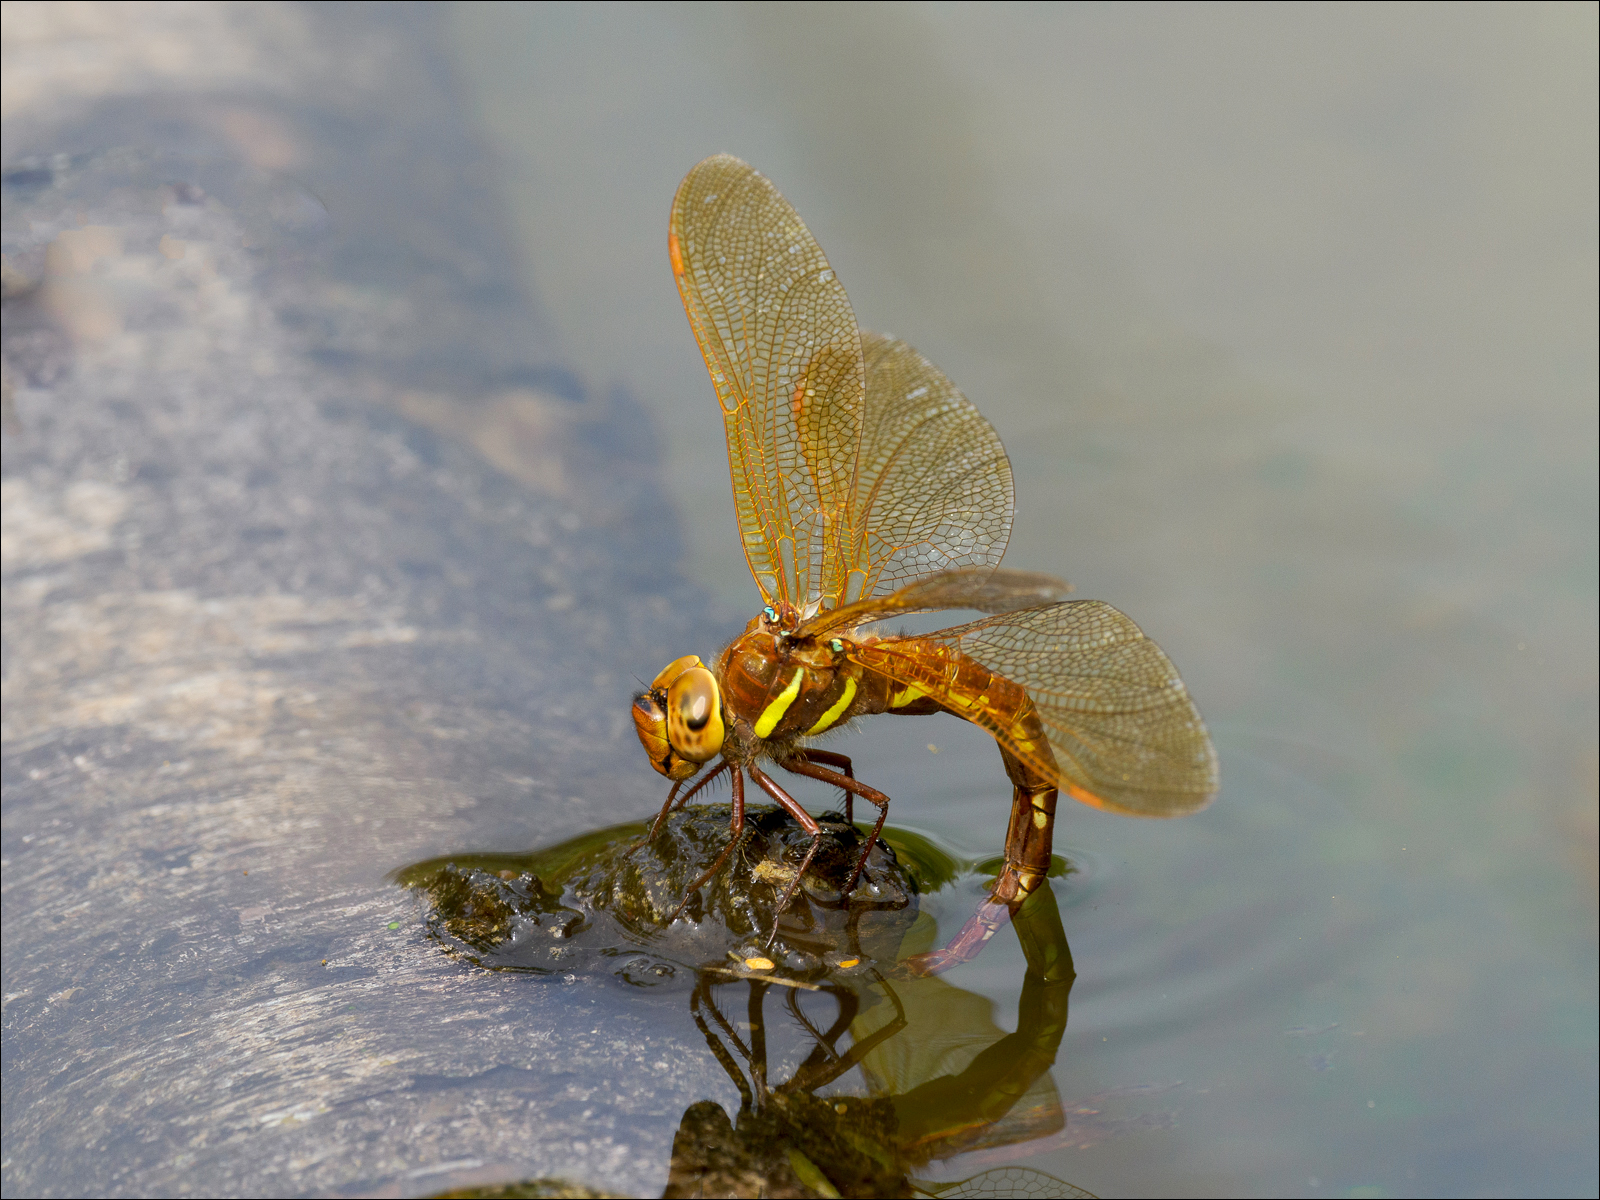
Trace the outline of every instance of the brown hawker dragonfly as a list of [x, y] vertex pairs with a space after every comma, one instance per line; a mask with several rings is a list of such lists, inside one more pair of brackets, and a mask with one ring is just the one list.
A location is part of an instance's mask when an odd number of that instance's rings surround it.
[[[711, 665], [688, 655], [669, 664], [634, 702], [633, 721], [654, 768], [675, 782], [652, 831], [711, 781], [729, 775], [733, 800], [730, 844], [687, 895], [712, 878], [741, 839], [746, 775], [814, 837], [776, 910], [786, 908], [823, 835], [819, 824], [769, 775], [768, 764], [839, 788], [877, 809], [868, 851], [883, 827], [890, 798], [855, 779], [848, 757], [810, 744], [860, 716], [947, 713], [980, 725], [996, 739], [1014, 793], [1003, 868], [986, 901], [951, 943], [914, 968], [931, 972], [971, 958], [1047, 875], [1058, 789], [1099, 809], [1167, 818], [1200, 810], [1218, 789], [1217, 760], [1206, 730], [1174, 666], [1127, 616], [1099, 600], [1062, 601], [1070, 586], [1048, 576], [998, 570], [1015, 509], [1010, 464], [996, 432], [941, 371], [905, 342], [859, 329], [849, 300], [814, 237], [768, 179], [737, 158], [720, 154], [698, 164], [681, 183], [673, 204], [669, 237], [671, 266], [723, 412], [739, 533], [765, 607]], [[928, 635], [894, 636], [870, 631], [883, 618], [941, 609], [969, 609], [994, 615]]]

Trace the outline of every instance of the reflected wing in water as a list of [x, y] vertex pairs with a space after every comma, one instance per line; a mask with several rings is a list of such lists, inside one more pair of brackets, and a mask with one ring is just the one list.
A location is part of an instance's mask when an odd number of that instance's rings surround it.
[[943, 1200], [972, 1197], [1082, 1198], [1096, 1200], [1095, 1194], [1046, 1173], [1022, 1167], [1003, 1167], [986, 1171], [961, 1181], [946, 1183], [912, 1180], [912, 1186], [920, 1194], [939, 1197]]

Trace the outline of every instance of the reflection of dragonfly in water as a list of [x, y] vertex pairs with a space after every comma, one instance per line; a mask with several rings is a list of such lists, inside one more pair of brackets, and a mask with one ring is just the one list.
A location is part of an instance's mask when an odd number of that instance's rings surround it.
[[[702, 971], [691, 1002], [694, 1018], [716, 1057], [740, 1090], [741, 1106], [733, 1120], [715, 1101], [700, 1101], [685, 1111], [675, 1141], [666, 1197], [706, 1195], [822, 1196], [1090, 1196], [1087, 1192], [1045, 1173], [1016, 1166], [999, 1167], [951, 1184], [913, 1178], [929, 1162], [1026, 1143], [1056, 1133], [1065, 1125], [1060, 1102], [1049, 1074], [1064, 1032], [1074, 969], [1052, 890], [1042, 886], [1020, 909], [1014, 921], [1028, 961], [1015, 1032], [1003, 1036], [988, 1018], [988, 1002], [934, 978], [911, 976], [890, 980], [876, 973], [865, 995], [844, 985], [749, 978], [745, 1035], [716, 1004], [715, 989], [729, 982], [722, 972]], [[776, 988], [790, 1017], [809, 1037], [812, 1050], [783, 1083], [768, 1083], [766, 1003]], [[859, 1066], [871, 1089], [867, 1096], [815, 1094]], [[837, 1011], [825, 1030], [805, 1010], [805, 996], [830, 996]], [[853, 1043], [841, 1052], [837, 1045], [848, 1030]], [[986, 1044], [971, 1056], [975, 1039]]]
[[[754, 812], [743, 851], [706, 889], [707, 899], [688, 922], [671, 918], [683, 885], [719, 855], [725, 835], [727, 810], [695, 808], [673, 816], [656, 842], [640, 841], [641, 825], [596, 831], [532, 853], [451, 854], [402, 868], [394, 877], [431, 898], [428, 932], [452, 953], [485, 967], [544, 976], [564, 972], [617, 979], [635, 997], [687, 995], [692, 1019], [742, 1099], [734, 1118], [712, 1099], [688, 1106], [675, 1139], [667, 1195], [1086, 1195], [1053, 1177], [1015, 1165], [1018, 1156], [1082, 1143], [1084, 1110], [1073, 1108], [1070, 1123], [1050, 1074], [1065, 1028], [1074, 968], [1052, 888], [1040, 887], [1021, 905], [1014, 923], [1027, 965], [1013, 1034], [994, 1025], [991, 1000], [907, 967], [902, 960], [934, 943], [938, 922], [918, 909], [917, 895], [935, 892], [965, 869], [926, 839], [894, 829], [871, 850], [861, 891], [843, 896], [867, 834], [834, 813], [820, 818], [827, 836], [792, 904], [774, 916], [793, 859], [811, 842], [805, 831], [778, 809]], [[918, 1179], [934, 1162], [976, 1169], [1004, 1164], [956, 1185]], [[731, 1020], [716, 1003], [730, 986], [746, 988], [744, 1021]], [[751, 935], [777, 921], [781, 931], [773, 949], [759, 952]], [[782, 1083], [769, 1082], [768, 1058], [796, 1064]], [[866, 1086], [849, 1089], [853, 1069]]]
[[[1061, 601], [1069, 587], [1050, 577], [996, 570], [1009, 538], [1014, 505], [1010, 463], [995, 431], [940, 370], [903, 341], [859, 330], [849, 300], [815, 239], [774, 186], [744, 162], [720, 154], [693, 167], [675, 196], [668, 239], [672, 269], [722, 408], [740, 537], [766, 607], [710, 666], [689, 654], [663, 668], [633, 707], [637, 731], [655, 769], [675, 782], [657, 824], [713, 780], [729, 776], [733, 802], [729, 848], [689, 889], [691, 894], [721, 868], [742, 833], [746, 775], [821, 844], [822, 831], [767, 771], [767, 764], [840, 787], [879, 809], [861, 864], [884, 823], [889, 797], [855, 780], [849, 758], [809, 744], [861, 715], [948, 713], [983, 727], [996, 739], [1015, 792], [1003, 867], [987, 901], [945, 949], [920, 956], [917, 966], [928, 973], [971, 958], [1046, 876], [1058, 790], [1094, 806], [1134, 815], [1171, 817], [1200, 809], [1217, 789], [1216, 760], [1208, 735], [1173, 665], [1130, 619], [1101, 601]], [[876, 622], [904, 613], [970, 608], [996, 615], [926, 636], [887, 636], [870, 631]], [[683, 785], [720, 757], [687, 791]]]

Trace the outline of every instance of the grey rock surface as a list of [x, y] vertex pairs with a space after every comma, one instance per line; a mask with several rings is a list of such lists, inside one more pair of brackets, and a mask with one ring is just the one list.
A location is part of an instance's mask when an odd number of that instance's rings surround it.
[[[626, 724], [633, 675], [679, 652], [695, 604], [677, 579], [672, 516], [655, 506], [649, 428], [625, 396], [595, 396], [558, 366], [512, 276], [478, 157], [430, 57], [426, 10], [401, 9], [357, 30], [343, 11], [245, 5], [251, 28], [178, 30], [204, 65], [207, 36], [250, 47], [263, 68], [123, 89], [94, 83], [38, 93], [7, 123], [4, 498], [4, 1190], [7, 1195], [417, 1193], [478, 1181], [554, 1175], [637, 1195], [661, 1189], [677, 1117], [694, 1101], [733, 1096], [679, 1004], [642, 1004], [615, 983], [489, 975], [448, 960], [423, 939], [416, 902], [383, 878], [408, 861], [461, 849], [518, 849], [648, 813], [660, 795]], [[297, 37], [320, 50], [314, 62], [275, 73]]]

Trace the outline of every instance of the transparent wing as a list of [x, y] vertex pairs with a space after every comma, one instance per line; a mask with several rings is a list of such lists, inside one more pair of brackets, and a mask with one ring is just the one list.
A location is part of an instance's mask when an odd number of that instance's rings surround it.
[[850, 629], [887, 617], [925, 611], [959, 608], [998, 613], [1034, 607], [1062, 599], [1073, 589], [1069, 583], [1041, 574], [976, 567], [939, 572], [925, 577], [886, 596], [869, 597], [819, 614], [803, 627], [802, 633], [817, 636], [837, 630]]
[[846, 600], [886, 594], [926, 574], [958, 568], [992, 568], [1000, 562], [1009, 539], [1014, 510], [1013, 479], [1008, 457], [993, 427], [937, 367], [903, 341], [864, 331], [865, 397], [861, 446], [844, 547], [849, 556]]
[[865, 388], [860, 338], [850, 303], [815, 239], [770, 181], [737, 158], [721, 154], [699, 163], [681, 183], [673, 204], [669, 238], [674, 274], [724, 414], [737, 519], [748, 563], [769, 605], [791, 604], [808, 617], [820, 604], [837, 603], [846, 588], [843, 514], [849, 508], [855, 482]]
[[[863, 643], [851, 650], [852, 658], [922, 692], [988, 729], [1007, 749], [1081, 801], [1128, 815], [1178, 817], [1205, 807], [1218, 788], [1218, 764], [1207, 731], [1171, 661], [1129, 618], [1103, 601], [1072, 601], [997, 615], [930, 635]], [[1012, 739], [1025, 700], [959, 669], [962, 656], [1023, 688], [1041, 720], [1051, 754], [1047, 756]]]
[[991, 617], [932, 635], [993, 671], [1024, 686], [1040, 716], [1062, 780], [1077, 797], [1127, 814], [1165, 817], [1182, 815], [1204, 807], [1219, 788], [1217, 759], [1206, 729], [1174, 665], [1129, 617], [1104, 602], [1085, 599]]
[[994, 429], [941, 372], [906, 343], [858, 330], [850, 303], [817, 242], [771, 182], [735, 157], [707, 158], [688, 174], [675, 197], [669, 238], [674, 274], [724, 414], [737, 519], [747, 560], [768, 604], [792, 604], [802, 618], [898, 587], [933, 571], [995, 567], [1005, 550], [1014, 511], [1010, 463]]

